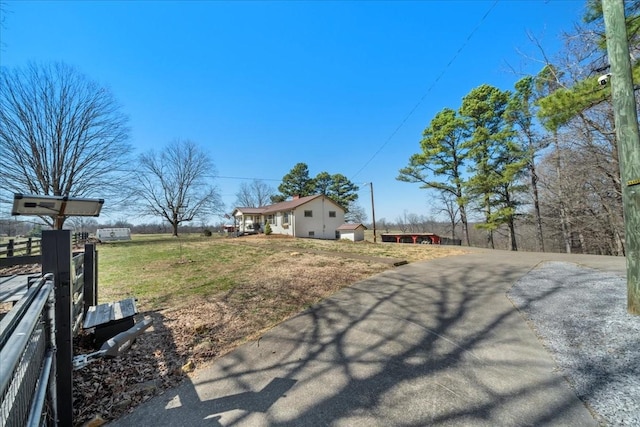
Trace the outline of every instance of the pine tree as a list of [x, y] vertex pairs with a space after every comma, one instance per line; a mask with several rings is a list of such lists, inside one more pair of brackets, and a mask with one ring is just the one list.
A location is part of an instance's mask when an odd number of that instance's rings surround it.
[[507, 107], [512, 94], [508, 91], [502, 91], [489, 85], [484, 84], [472, 90], [464, 99], [460, 112], [466, 122], [470, 137], [465, 143], [469, 156], [474, 161], [470, 165], [471, 176], [467, 183], [469, 194], [476, 196], [486, 221], [477, 227], [486, 230], [487, 246], [495, 248], [493, 232], [503, 225], [507, 224], [511, 238], [511, 250], [517, 250], [515, 235], [515, 218], [519, 204], [516, 194], [522, 191], [523, 187], [518, 182], [527, 163], [525, 150], [515, 141], [513, 128], [507, 118]]
[[423, 133], [423, 137], [420, 143], [422, 152], [411, 156], [408, 167], [400, 169], [397, 179], [404, 182], [421, 183], [421, 188], [434, 189], [444, 194], [448, 194], [454, 197], [459, 209], [463, 230], [467, 245], [470, 245], [466, 207], [466, 198], [463, 192], [465, 181], [463, 177], [463, 167], [468, 155], [468, 149], [463, 146], [466, 130], [464, 121], [453, 109], [445, 108], [437, 114]]
[[315, 188], [315, 182], [309, 175], [308, 166], [304, 163], [298, 163], [293, 167], [291, 171], [284, 176], [282, 182], [278, 187], [278, 190], [284, 198], [297, 196], [302, 197], [308, 196], [314, 194]]

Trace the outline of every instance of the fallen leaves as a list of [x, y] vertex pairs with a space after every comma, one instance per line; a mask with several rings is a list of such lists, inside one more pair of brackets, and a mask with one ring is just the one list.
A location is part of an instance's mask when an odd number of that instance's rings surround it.
[[[181, 368], [184, 358], [175, 351], [174, 339], [171, 331], [164, 326], [160, 315], [156, 313], [144, 313], [154, 318], [154, 325], [137, 339], [135, 343], [120, 357], [108, 359], [100, 359], [73, 373], [74, 425], [79, 426], [87, 424], [97, 419], [112, 420], [122, 416], [132, 408], [170, 388], [174, 387], [184, 378]], [[83, 354], [96, 350], [89, 345], [90, 335], [85, 334], [78, 336], [74, 342], [74, 354]]]

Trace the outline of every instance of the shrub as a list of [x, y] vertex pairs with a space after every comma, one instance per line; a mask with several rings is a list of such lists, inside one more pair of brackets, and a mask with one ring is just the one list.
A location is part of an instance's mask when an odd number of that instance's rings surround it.
[[212, 233], [210, 229], [204, 229], [203, 231], [203, 235], [207, 237], [213, 236], [212, 235]]
[[269, 223], [267, 223], [265, 224], [264, 233], [266, 235], [270, 235], [272, 232], [272, 230]]

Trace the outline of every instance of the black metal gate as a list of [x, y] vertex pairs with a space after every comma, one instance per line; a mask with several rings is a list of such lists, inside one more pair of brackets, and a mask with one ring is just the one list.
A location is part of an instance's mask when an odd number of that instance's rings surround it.
[[53, 425], [56, 419], [55, 366], [54, 287], [52, 274], [47, 274], [31, 285], [26, 294], [0, 322], [0, 358], [2, 362], [0, 366], [0, 425], [10, 427]]

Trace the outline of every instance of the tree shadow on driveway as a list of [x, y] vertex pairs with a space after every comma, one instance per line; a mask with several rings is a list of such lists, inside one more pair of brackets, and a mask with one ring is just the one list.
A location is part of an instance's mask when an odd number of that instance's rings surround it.
[[[266, 333], [257, 341], [248, 343], [195, 374], [178, 388], [142, 406], [114, 425], [299, 426], [375, 426], [480, 425], [484, 426], [559, 425], [596, 425], [595, 421], [557, 370], [556, 365], [505, 294], [508, 288], [538, 263], [534, 257], [517, 255], [488, 258], [480, 253], [416, 263], [383, 273], [347, 288]], [[538, 301], [549, 297], [558, 290], [551, 289], [537, 296]]]

